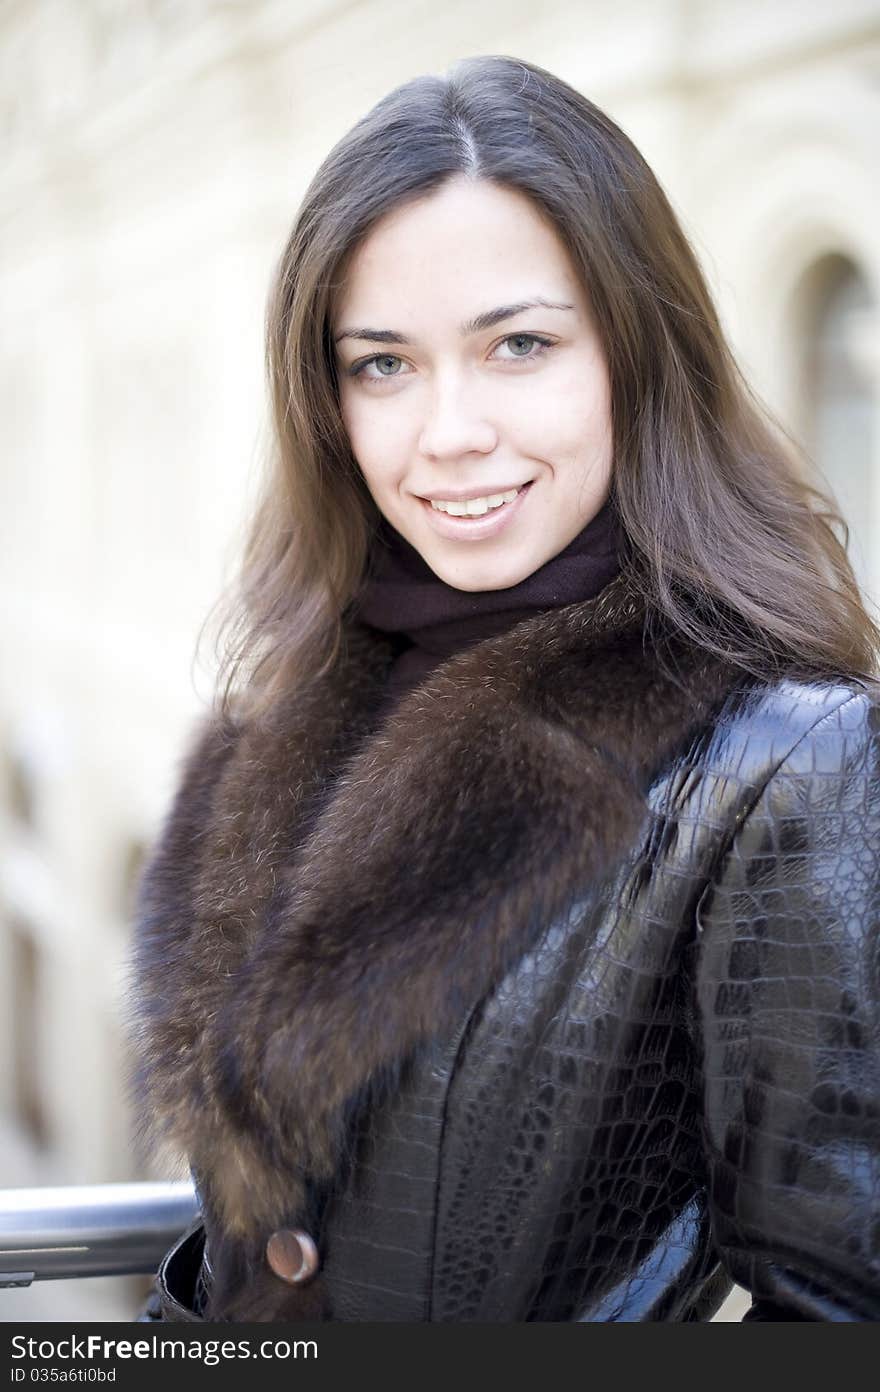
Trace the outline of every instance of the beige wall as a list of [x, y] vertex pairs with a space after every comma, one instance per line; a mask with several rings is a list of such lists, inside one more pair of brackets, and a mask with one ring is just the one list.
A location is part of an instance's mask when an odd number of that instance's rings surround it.
[[[0, 22], [0, 413], [3, 429], [0, 541], [0, 1052], [0, 1184], [112, 1181], [149, 1173], [131, 1150], [121, 1082], [117, 1004], [131, 874], [169, 799], [184, 733], [200, 702], [189, 676], [194, 639], [230, 563], [264, 433], [261, 332], [267, 281], [309, 176], [336, 138], [392, 85], [469, 53], [502, 52], [540, 63], [576, 85], [624, 126], [660, 176], [697, 247], [739, 358], [757, 389], [797, 436], [818, 430], [803, 364], [829, 284], [827, 256], [848, 257], [855, 269], [827, 339], [834, 364], [822, 419], [823, 465], [852, 503], [866, 592], [880, 596], [880, 432], [876, 427], [880, 197], [876, 132], [880, 115], [880, 1], [630, 0], [534, 4], [533, 0], [391, 0], [166, 4], [25, 0], [5, 5]], [[71, 1284], [0, 1294], [0, 1318], [49, 1318], [79, 1300], [84, 1318], [126, 1313], [130, 1287]]]

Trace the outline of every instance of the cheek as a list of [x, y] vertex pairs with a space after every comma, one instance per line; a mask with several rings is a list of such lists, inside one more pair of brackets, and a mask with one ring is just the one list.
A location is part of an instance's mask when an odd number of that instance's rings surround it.
[[339, 402], [340, 414], [345, 431], [353, 450], [357, 453], [359, 448], [361, 433], [361, 422], [355, 399], [344, 378], [339, 391]]
[[354, 394], [343, 390], [340, 397], [340, 407], [343, 424], [354, 455], [366, 473], [371, 467], [371, 462], [375, 449], [376, 429], [371, 423], [369, 410], [365, 410]]
[[382, 410], [382, 403], [343, 393], [340, 400], [342, 420], [353, 453], [369, 486], [378, 488], [391, 486], [405, 470], [411, 454], [411, 437], [403, 412]]
[[610, 387], [605, 376], [590, 375], [585, 378], [572, 377], [565, 391], [558, 397], [555, 410], [548, 414], [548, 431], [546, 437], [563, 457], [594, 460], [605, 455], [610, 447], [611, 435], [611, 414]]
[[559, 374], [549, 374], [536, 393], [521, 393], [519, 401], [513, 396], [507, 406], [507, 429], [515, 438], [522, 451], [551, 459], [556, 454], [568, 459], [575, 455], [593, 455], [610, 430], [610, 384], [606, 373], [598, 369], [593, 359], [576, 357]]

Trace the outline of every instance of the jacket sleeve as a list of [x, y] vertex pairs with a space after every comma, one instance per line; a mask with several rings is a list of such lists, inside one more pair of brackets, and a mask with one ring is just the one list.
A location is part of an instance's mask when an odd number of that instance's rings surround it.
[[753, 1295], [746, 1320], [880, 1321], [880, 1031], [877, 1026], [880, 943], [880, 704], [861, 690], [815, 723], [772, 774], [736, 834], [698, 905], [695, 979], [697, 1028], [702, 1066], [703, 1131], [713, 1232], [720, 1258], [735, 1281]]

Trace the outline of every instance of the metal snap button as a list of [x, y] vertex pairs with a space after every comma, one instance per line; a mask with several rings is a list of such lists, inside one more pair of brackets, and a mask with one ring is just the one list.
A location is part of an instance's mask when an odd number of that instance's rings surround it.
[[272, 1234], [266, 1245], [266, 1254], [268, 1265], [279, 1278], [291, 1284], [303, 1284], [315, 1276], [319, 1263], [319, 1255], [315, 1242], [305, 1230], [278, 1229]]

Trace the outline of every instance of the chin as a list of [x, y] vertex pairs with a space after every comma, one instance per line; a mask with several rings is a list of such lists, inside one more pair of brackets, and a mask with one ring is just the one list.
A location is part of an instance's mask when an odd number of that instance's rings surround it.
[[494, 567], [487, 567], [483, 572], [469, 571], [463, 568], [459, 571], [438, 568], [436, 572], [448, 585], [465, 592], [476, 593], [497, 591], [511, 588], [526, 578], [538, 567], [525, 565], [503, 567], [499, 565]]

